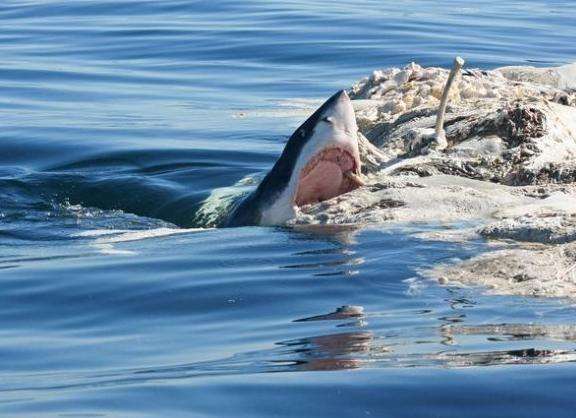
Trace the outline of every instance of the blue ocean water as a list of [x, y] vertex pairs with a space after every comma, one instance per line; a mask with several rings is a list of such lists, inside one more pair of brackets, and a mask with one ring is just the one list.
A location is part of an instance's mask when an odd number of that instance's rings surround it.
[[291, 131], [325, 97], [379, 68], [417, 62], [424, 65], [448, 65], [456, 53], [466, 58], [469, 66], [487, 68], [509, 64], [558, 65], [576, 61], [576, 4], [573, 0], [474, 1], [438, 0], [340, 1], [49, 0], [7, 0], [0, 3], [0, 403], [0, 416], [51, 417], [363, 417], [572, 417], [575, 404], [576, 310], [570, 301], [484, 295], [481, 289], [445, 288], [425, 280], [419, 272], [433, 264], [468, 257], [484, 249], [482, 241], [467, 244], [427, 241], [416, 233], [450, 225], [414, 225], [403, 228], [378, 227], [197, 229], [210, 223], [211, 212], [198, 209], [217, 206], [218, 199], [269, 170]]

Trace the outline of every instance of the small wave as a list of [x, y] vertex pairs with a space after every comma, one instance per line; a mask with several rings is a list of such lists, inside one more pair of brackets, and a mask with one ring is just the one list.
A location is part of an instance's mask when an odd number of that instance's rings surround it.
[[223, 219], [237, 199], [244, 194], [248, 193], [255, 185], [259, 183], [261, 179], [256, 175], [250, 175], [243, 178], [230, 187], [222, 187], [212, 190], [210, 194], [201, 204], [194, 217], [194, 224], [208, 227], [212, 227], [219, 224]]
[[264, 109], [252, 110], [240, 110], [233, 113], [231, 117], [238, 119], [250, 117], [257, 118], [304, 118], [310, 115], [318, 106], [322, 104], [323, 99], [293, 98], [294, 99], [279, 100], [272, 103], [272, 105]]
[[83, 231], [74, 235], [77, 237], [97, 238], [89, 244], [93, 248], [97, 249], [99, 253], [107, 255], [136, 255], [137, 251], [125, 249], [117, 248], [113, 244], [128, 242], [139, 241], [154, 238], [164, 237], [179, 234], [185, 234], [202, 232], [209, 230], [206, 228], [194, 228], [186, 229], [162, 227], [160, 228], [145, 230], [106, 230], [100, 229]]
[[161, 237], [179, 234], [195, 233], [208, 230], [208, 228], [193, 228], [187, 229], [162, 227], [162, 228], [147, 230], [137, 230], [133, 231], [125, 230], [93, 230], [80, 232], [75, 236], [86, 237], [101, 237], [96, 240], [96, 243], [101, 244], [108, 244], [143, 240], [145, 239]]
[[[100, 372], [86, 373], [60, 372], [5, 376], [0, 386], [0, 393], [31, 392], [55, 392], [65, 390], [99, 387], [115, 387], [171, 380], [175, 381], [206, 377], [278, 373], [315, 372], [362, 369], [422, 368], [439, 367], [453, 369], [476, 367], [490, 367], [571, 363], [576, 362], [576, 351], [569, 348], [550, 347], [545, 344], [523, 348], [504, 350], [487, 349], [483, 350], [446, 350], [435, 352], [410, 352], [411, 347], [394, 344], [389, 345], [369, 331], [358, 331], [316, 336], [278, 342], [273, 348], [237, 353], [229, 357], [205, 361], [127, 369], [118, 369]], [[537, 340], [551, 332], [560, 341], [573, 342], [573, 327], [569, 325], [503, 325], [466, 328], [453, 327], [448, 329], [456, 334], [491, 335], [516, 339]], [[520, 336], [508, 334], [519, 330], [529, 334]], [[442, 337], [451, 338], [451, 334]]]

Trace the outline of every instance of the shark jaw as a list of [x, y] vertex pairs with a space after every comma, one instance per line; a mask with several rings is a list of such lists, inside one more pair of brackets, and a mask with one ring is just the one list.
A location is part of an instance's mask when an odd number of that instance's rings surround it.
[[298, 207], [309, 204], [313, 204], [324, 201], [356, 189], [363, 184], [359, 177], [359, 165], [350, 150], [340, 147], [330, 147], [322, 150], [315, 155], [306, 165], [300, 173], [300, 177], [294, 203]]
[[354, 190], [364, 184], [360, 178], [361, 166], [358, 147], [357, 128], [353, 107], [346, 92], [340, 91], [332, 97], [294, 133], [290, 141], [303, 141], [294, 160], [288, 184], [271, 204], [262, 210], [260, 223], [266, 225], [277, 225], [282, 224], [293, 218], [299, 207], [324, 201]]

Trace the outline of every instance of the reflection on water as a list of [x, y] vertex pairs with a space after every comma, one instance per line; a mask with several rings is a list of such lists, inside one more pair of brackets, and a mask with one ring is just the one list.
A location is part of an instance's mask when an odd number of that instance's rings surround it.
[[[170, 380], [183, 382], [201, 377], [344, 370], [437, 367], [460, 368], [465, 367], [573, 362], [576, 358], [576, 327], [558, 304], [543, 303], [537, 307], [507, 302], [511, 308], [499, 323], [489, 319], [501, 312], [499, 299], [464, 289], [439, 287], [418, 278], [422, 291], [414, 295], [407, 281], [422, 263], [462, 253], [462, 249], [449, 243], [427, 242], [410, 236], [407, 229], [379, 231], [352, 227], [317, 227], [290, 229], [241, 228], [233, 230], [186, 230], [162, 227], [130, 230], [102, 228], [100, 222], [116, 222], [116, 213], [103, 212], [92, 218], [90, 212], [70, 205], [60, 208], [63, 214], [97, 228], [78, 232], [60, 247], [51, 248], [43, 257], [22, 257], [15, 246], [12, 254], [0, 255], [0, 265], [10, 269], [21, 264], [64, 262], [71, 271], [48, 285], [36, 274], [5, 277], [3, 298], [20, 307], [13, 312], [0, 310], [6, 319], [19, 320], [21, 310], [37, 308], [38, 327], [46, 333], [69, 327], [70, 319], [104, 315], [105, 321], [119, 321], [115, 332], [125, 334], [132, 327], [124, 323], [130, 310], [145, 313], [144, 325], [154, 311], [159, 324], [171, 324], [174, 318], [189, 318], [168, 326], [157, 345], [162, 346], [164, 338], [173, 338], [169, 329], [173, 325], [183, 337], [181, 347], [185, 353], [176, 361], [151, 359], [148, 365], [117, 366], [91, 371], [62, 370], [51, 373], [4, 373], [0, 393], [51, 391], [76, 388], [109, 387]], [[122, 281], [121, 277], [134, 271], [152, 271], [160, 265], [164, 281], [156, 281], [153, 275]], [[210, 351], [228, 339], [233, 341], [223, 353]], [[76, 246], [82, 244], [85, 251], [69, 254], [70, 239]], [[75, 263], [92, 258], [96, 270]], [[194, 347], [206, 347], [206, 353], [199, 360]], [[136, 218], [133, 226], [147, 226], [145, 218]], [[43, 326], [42, 316], [57, 318]], [[144, 336], [149, 328], [135, 325]], [[551, 311], [551, 323], [542, 320]], [[137, 313], [134, 318], [137, 324], [142, 320]], [[115, 291], [117, 283], [125, 287]], [[109, 251], [103, 256], [103, 245]]]
[[[576, 325], [512, 324], [489, 324], [474, 326], [458, 325], [445, 318], [438, 318], [437, 327], [417, 330], [405, 329], [396, 335], [372, 330], [370, 324], [372, 315], [359, 306], [342, 306], [330, 312], [292, 321], [303, 325], [320, 321], [336, 321], [335, 327], [343, 326], [357, 328], [352, 331], [308, 336], [276, 342], [273, 348], [254, 351], [238, 352], [231, 357], [169, 366], [129, 369], [93, 374], [69, 373], [35, 374], [32, 384], [26, 376], [5, 376], [0, 386], [0, 393], [47, 391], [98, 386], [118, 386], [169, 380], [183, 380], [201, 377], [262, 373], [325, 371], [368, 368], [372, 369], [430, 367], [435, 366], [454, 368], [489, 366], [563, 363], [576, 361], [576, 349], [572, 346], [576, 338]], [[526, 343], [522, 349], [498, 349], [509, 341], [519, 341]], [[570, 343], [567, 348], [552, 348], [551, 342]], [[413, 311], [411, 315], [430, 315], [431, 311]], [[392, 317], [384, 312], [379, 312], [373, 318]], [[429, 350], [430, 345], [440, 347], [438, 351]], [[467, 340], [471, 335], [482, 339]]]
[[318, 315], [306, 318], [293, 320], [296, 322], [319, 321], [340, 320], [352, 318], [356, 320], [350, 324], [356, 324], [359, 326], [362, 324], [361, 319], [364, 318], [364, 308], [360, 306], [343, 306], [338, 308], [333, 312], [327, 313], [329, 314]]
[[461, 336], [474, 335], [484, 336], [490, 341], [518, 341], [540, 339], [542, 338], [559, 341], [576, 341], [576, 325], [550, 325], [528, 324], [499, 324], [495, 325], [489, 324], [488, 325], [466, 326], [446, 326], [442, 328], [443, 335]]
[[[417, 367], [439, 366], [450, 367], [491, 366], [510, 364], [545, 364], [576, 361], [576, 348], [562, 349], [540, 348], [547, 346], [547, 341], [572, 342], [576, 341], [576, 325], [509, 324], [469, 326], [453, 325], [446, 325], [446, 322], [453, 323], [463, 322], [465, 315], [455, 320], [443, 317], [438, 319], [439, 324], [436, 329], [419, 330], [414, 336], [410, 330], [403, 331], [400, 335], [384, 337], [370, 331], [370, 313], [364, 313], [362, 307], [341, 307], [330, 313], [294, 321], [297, 322], [328, 320], [342, 320], [362, 318], [362, 320], [346, 323], [365, 330], [303, 338], [297, 340], [277, 343], [291, 350], [274, 350], [280, 358], [273, 361], [287, 363], [292, 361], [298, 364], [297, 370], [331, 370], [340, 368]], [[512, 350], [497, 349], [500, 344], [509, 341], [521, 341], [534, 343], [525, 348]], [[436, 352], [417, 351], [417, 346], [434, 344], [452, 347], [450, 352], [445, 347]], [[469, 340], [458, 337], [482, 336], [485, 341]], [[430, 338], [426, 341], [421, 340], [423, 332]], [[417, 316], [423, 312], [413, 312]]]
[[[349, 277], [358, 274], [358, 266], [364, 263], [364, 259], [354, 250], [354, 246], [357, 242], [355, 239], [356, 235], [361, 231], [362, 227], [358, 225], [313, 225], [303, 226], [297, 225], [293, 229], [297, 234], [298, 239], [319, 241], [318, 240], [333, 244], [330, 248], [317, 249], [297, 252], [296, 255], [305, 259], [315, 260], [311, 262], [291, 264], [281, 268], [292, 269], [317, 270], [313, 276], [320, 277], [342, 276]], [[318, 262], [319, 255], [323, 261]]]
[[302, 338], [297, 340], [281, 342], [277, 344], [286, 348], [286, 357], [293, 357], [291, 367], [296, 371], [321, 371], [360, 368], [366, 361], [366, 357], [371, 351], [375, 349], [374, 342], [374, 335], [370, 332], [351, 332], [345, 333], [319, 336], [315, 337]]
[[430, 365], [437, 365], [453, 367], [492, 366], [506, 365], [549, 364], [571, 362], [576, 361], [576, 350], [540, 350], [532, 348], [527, 349], [514, 350], [462, 353], [442, 353], [430, 358]]

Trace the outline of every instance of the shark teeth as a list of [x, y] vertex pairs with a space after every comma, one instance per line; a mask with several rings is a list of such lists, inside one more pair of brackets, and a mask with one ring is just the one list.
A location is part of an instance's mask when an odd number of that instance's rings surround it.
[[351, 181], [351, 182], [359, 187], [363, 186], [366, 184], [360, 176], [352, 171], [348, 171], [343, 173], [344, 177], [345, 177]]

